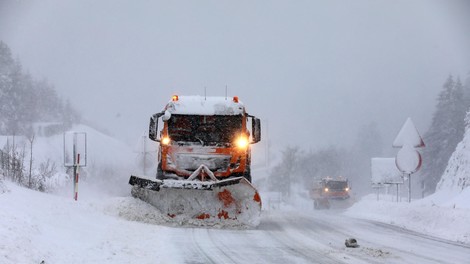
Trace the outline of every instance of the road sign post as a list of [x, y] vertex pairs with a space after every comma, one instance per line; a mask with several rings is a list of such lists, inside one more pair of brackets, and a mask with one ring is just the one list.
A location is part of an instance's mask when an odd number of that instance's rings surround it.
[[419, 133], [410, 118], [408, 118], [402, 127], [394, 141], [392, 146], [397, 148], [401, 148], [398, 152], [396, 156], [395, 161], [397, 167], [404, 175], [408, 175], [409, 186], [408, 191], [408, 202], [411, 202], [411, 175], [420, 169], [422, 164], [422, 158], [419, 152], [415, 148], [425, 147], [424, 141], [422, 139]]
[[399, 185], [404, 183], [403, 178], [403, 174], [399, 171], [397, 167], [395, 158], [381, 158], [375, 157], [377, 158], [371, 158], [371, 179], [373, 186], [376, 186], [378, 191], [380, 186], [396, 185], [396, 189], [397, 201], [398, 203], [399, 197]]

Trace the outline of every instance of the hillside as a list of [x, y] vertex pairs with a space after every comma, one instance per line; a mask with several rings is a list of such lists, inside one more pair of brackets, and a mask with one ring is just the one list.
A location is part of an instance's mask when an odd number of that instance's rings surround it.
[[470, 130], [467, 126], [466, 132], [463, 139], [457, 146], [455, 151], [450, 158], [448, 165], [440, 181], [437, 186], [437, 192], [450, 192], [458, 194], [464, 191], [465, 189], [470, 188]]
[[[88, 185], [101, 189], [99, 192], [107, 192], [117, 194], [127, 191], [127, 181], [130, 174], [136, 171], [136, 156], [132, 149], [123, 143], [92, 128], [84, 125], [74, 125], [70, 131], [81, 132], [85, 132], [87, 136], [87, 166], [80, 169], [80, 186], [89, 184]], [[36, 136], [33, 142], [32, 149], [33, 156], [32, 167], [32, 175], [40, 178], [47, 165], [50, 173], [44, 177], [47, 189], [51, 191], [60, 191], [65, 188], [68, 193], [70, 190], [70, 178], [67, 174], [67, 169], [64, 165], [64, 134], [58, 134], [51, 136]], [[16, 146], [20, 151], [24, 151], [24, 171], [25, 177], [28, 177], [31, 148], [30, 142], [25, 137], [2, 137], [0, 144], [0, 148], [4, 148], [5, 144], [14, 140]]]

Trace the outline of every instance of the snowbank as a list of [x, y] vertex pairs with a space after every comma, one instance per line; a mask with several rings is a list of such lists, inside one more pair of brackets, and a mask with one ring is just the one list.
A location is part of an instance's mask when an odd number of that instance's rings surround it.
[[10, 182], [4, 182], [10, 191], [0, 194], [0, 255], [0, 263], [39, 263], [44, 260], [46, 264], [53, 263], [155, 263], [155, 261], [162, 263], [182, 263], [174, 245], [165, 243], [169, 239], [170, 233], [168, 227], [149, 225], [142, 223], [124, 220], [123, 218], [135, 220], [150, 219], [148, 213], [155, 210], [145, 209], [149, 205], [130, 197], [104, 199], [99, 202], [75, 201], [69, 198], [39, 192], [20, 187]]
[[376, 195], [372, 194], [364, 197], [345, 212], [345, 215], [357, 218], [368, 219], [382, 222], [398, 226], [433, 236], [464, 243], [470, 243], [470, 225], [467, 223], [470, 218], [470, 206], [468, 202], [470, 199], [470, 187], [459, 195], [449, 196], [449, 193], [437, 193], [422, 200], [414, 201], [410, 203], [403, 202], [397, 203], [392, 196], [381, 196], [381, 200], [377, 201]]
[[420, 201], [416, 201], [416, 203], [421, 204], [444, 207], [463, 209], [470, 209], [470, 187], [466, 187], [462, 192], [457, 192], [450, 190], [444, 190], [438, 191], [432, 195], [429, 196]]

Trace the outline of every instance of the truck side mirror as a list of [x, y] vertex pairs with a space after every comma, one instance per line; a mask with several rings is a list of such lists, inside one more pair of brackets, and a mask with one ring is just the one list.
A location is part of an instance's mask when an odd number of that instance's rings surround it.
[[253, 117], [252, 120], [252, 136], [253, 142], [251, 143], [256, 143], [260, 141], [261, 139], [261, 122], [259, 118]]
[[153, 141], [159, 141], [158, 136], [158, 119], [165, 113], [163, 112], [159, 112], [161, 113], [157, 113], [150, 117], [149, 130], [149, 139], [151, 139]]

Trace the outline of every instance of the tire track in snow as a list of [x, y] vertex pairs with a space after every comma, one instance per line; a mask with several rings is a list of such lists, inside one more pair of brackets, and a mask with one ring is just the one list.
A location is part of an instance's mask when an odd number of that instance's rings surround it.
[[247, 263], [291, 263], [293, 262], [291, 258], [287, 258], [279, 254], [279, 244], [272, 244], [270, 238], [266, 235], [264, 231], [258, 230], [223, 230], [221, 233], [214, 230], [209, 230], [208, 232], [211, 239], [222, 250], [226, 252], [228, 251], [234, 262], [242, 264]]
[[[289, 226], [292, 228], [289, 233], [293, 236], [301, 238], [309, 244], [319, 244], [331, 258], [336, 261], [335, 263], [373, 263], [380, 264], [382, 263], [387, 259], [383, 258], [376, 259], [369, 255], [359, 254], [363, 249], [349, 249], [345, 247], [344, 242], [345, 239], [351, 237], [351, 234], [341, 228], [341, 225], [336, 224], [334, 221], [325, 221], [320, 217], [316, 217], [300, 214], [296, 216], [295, 223], [297, 224]], [[294, 222], [294, 220], [285, 219], [287, 220], [285, 221]], [[374, 250], [371, 247], [370, 250]]]
[[[275, 240], [274, 241], [265, 228], [248, 230], [218, 229], [192, 229], [192, 242], [195, 248], [191, 255], [197, 255], [206, 260], [204, 263], [237, 263], [241, 264], [250, 263], [311, 263], [311, 260], [306, 261], [298, 256], [298, 252], [285, 250], [286, 245]], [[185, 263], [200, 263], [202, 262], [188, 261]]]
[[[191, 231], [191, 237], [193, 244], [196, 248], [197, 254], [198, 252], [201, 256], [209, 262], [202, 262], [205, 263], [237, 263], [229, 256], [227, 252], [225, 252], [226, 248], [220, 248], [212, 239], [209, 235], [210, 229], [206, 229], [192, 228]], [[186, 262], [189, 263], [196, 263], [194, 262]]]
[[308, 244], [306, 239], [300, 240], [297, 232], [293, 230], [300, 228], [304, 231], [309, 227], [299, 226], [299, 219], [291, 220], [288, 218], [283, 218], [281, 223], [273, 222], [270, 224], [277, 227], [267, 232], [271, 238], [279, 242], [282, 246], [282, 250], [291, 255], [302, 258], [298, 260], [307, 263], [323, 263], [327, 264], [340, 263], [344, 263], [337, 258], [330, 255], [330, 250], [326, 247], [319, 243], [314, 238], [308, 239]]
[[[357, 238], [362, 248], [370, 250], [371, 249], [381, 250], [390, 254], [387, 258], [377, 259], [380, 260], [385, 260], [389, 263], [466, 263], [470, 255], [470, 251], [466, 250], [470, 245], [466, 245], [430, 236], [396, 226], [370, 220], [365, 220], [347, 217], [335, 212], [323, 212], [318, 214], [318, 222], [331, 227], [335, 227], [335, 232], [331, 234], [333, 239], [336, 233], [345, 234]], [[372, 253], [367, 251], [363, 252], [354, 250], [350, 252], [357, 257], [365, 253]], [[464, 248], [464, 250], [460, 250], [459, 247]]]
[[432, 240], [437, 242], [468, 249], [470, 249], [470, 244], [466, 244], [437, 237], [421, 233], [411, 230], [394, 225], [373, 221], [366, 221], [368, 222], [379, 227], [389, 229], [403, 233], [409, 234], [409, 235], [425, 239]]

